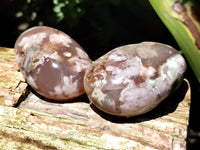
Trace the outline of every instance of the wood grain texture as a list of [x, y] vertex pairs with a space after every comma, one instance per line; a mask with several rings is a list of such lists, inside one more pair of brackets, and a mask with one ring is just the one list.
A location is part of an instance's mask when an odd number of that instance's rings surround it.
[[23, 98], [24, 94], [25, 94], [27, 85], [24, 80], [22, 74], [18, 71], [18, 67], [15, 61], [14, 53], [14, 49], [0, 47], [0, 105], [11, 106], [12, 106], [16, 105], [21, 98]]
[[[28, 88], [23, 88], [23, 92], [29, 95], [24, 97], [23, 101], [15, 107], [5, 106], [5, 103], [0, 105], [0, 147], [3, 149], [25, 149], [66, 150], [70, 149], [85, 150], [94, 150], [98, 149], [113, 150], [144, 150], [148, 149], [152, 150], [156, 149], [169, 150], [186, 150], [186, 145], [187, 131], [191, 98], [190, 93], [190, 89], [188, 81], [185, 79], [179, 89], [170, 96], [160, 105], [150, 112], [139, 116], [128, 118], [117, 117], [106, 114], [99, 110], [93, 105], [89, 101], [85, 95], [67, 103], [53, 103], [41, 97], [28, 87], [31, 92], [24, 91]], [[15, 54], [9, 55], [0, 55], [6, 59], [10, 59]], [[13, 61], [10, 66], [16, 65], [15, 61]], [[10, 86], [16, 86], [15, 81]], [[13, 81], [8, 78], [7, 77], [8, 82]], [[6, 86], [0, 87], [4, 90]], [[13, 73], [19, 72], [16, 69]], [[4, 72], [0, 72], [1, 77]], [[0, 80], [1, 84], [5, 80]], [[1, 94], [6, 97], [6, 93]]]

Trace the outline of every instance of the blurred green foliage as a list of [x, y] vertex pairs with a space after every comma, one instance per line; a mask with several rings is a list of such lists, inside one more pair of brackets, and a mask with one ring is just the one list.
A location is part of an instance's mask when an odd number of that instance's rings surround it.
[[84, 11], [81, 6], [82, 3], [83, 5], [84, 0], [53, 0], [54, 5], [53, 10], [56, 15], [57, 19], [56, 21], [59, 22], [65, 19], [73, 21], [68, 25], [72, 26], [78, 23], [78, 22], [80, 18], [84, 13]]
[[67, 25], [66, 26], [66, 28], [74, 28], [79, 22], [82, 16], [83, 16], [87, 13], [88, 9], [95, 8], [99, 8], [97, 9], [106, 19], [105, 14], [107, 15], [107, 12], [109, 8], [105, 5], [119, 5], [121, 4], [121, 0], [99, 0], [95, 1], [81, 0], [39, 0], [41, 1], [35, 0], [9, 0], [10, 4], [11, 7], [14, 8], [15, 14], [16, 12], [16, 17], [20, 18], [22, 22], [26, 23], [28, 25], [17, 29], [22, 30], [26, 27], [36, 25], [45, 25], [45, 24], [53, 26], [57, 26], [61, 24]]

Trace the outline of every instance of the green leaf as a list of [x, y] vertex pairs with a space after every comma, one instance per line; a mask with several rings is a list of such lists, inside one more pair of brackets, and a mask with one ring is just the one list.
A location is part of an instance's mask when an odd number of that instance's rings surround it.
[[28, 5], [30, 2], [31, 4], [31, 0], [27, 0]]
[[56, 6], [58, 4], [58, 0], [53, 0], [53, 2]]
[[54, 7], [53, 10], [54, 12], [59, 13], [61, 12], [62, 7], [66, 6], [65, 5], [64, 3], [60, 3]]

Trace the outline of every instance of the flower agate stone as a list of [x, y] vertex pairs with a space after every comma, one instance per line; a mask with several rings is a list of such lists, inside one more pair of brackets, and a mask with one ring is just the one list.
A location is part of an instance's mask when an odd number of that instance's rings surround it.
[[94, 62], [86, 72], [84, 79], [84, 86], [87, 94], [92, 103], [101, 110], [112, 115], [129, 117], [142, 114], [148, 112], [154, 108], [168, 96], [175, 87], [179, 85], [183, 78], [183, 74], [186, 69], [186, 64], [184, 58], [173, 48], [167, 45], [151, 42], [143, 42], [143, 43], [127, 45], [116, 48], [98, 59]]
[[92, 62], [86, 53], [77, 42], [70, 37], [64, 33], [56, 29], [48, 27], [42, 26], [37, 26], [29, 29], [20, 35], [17, 40], [15, 44], [15, 54], [16, 60], [24, 77], [28, 83], [36, 92], [45, 97], [57, 101], [65, 101], [77, 97], [81, 95], [85, 92], [83, 85], [83, 78], [86, 70]]

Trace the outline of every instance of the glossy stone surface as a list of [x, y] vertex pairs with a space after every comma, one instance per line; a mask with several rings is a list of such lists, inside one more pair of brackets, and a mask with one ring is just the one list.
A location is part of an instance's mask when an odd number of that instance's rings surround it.
[[82, 95], [85, 91], [83, 85], [83, 78], [86, 70], [91, 63], [91, 61], [87, 54], [76, 41], [64, 33], [56, 29], [50, 27], [42, 26], [38, 26], [29, 29], [20, 35], [17, 40], [15, 44], [15, 54], [16, 60], [24, 77], [34, 90], [44, 97], [54, 100], [61, 101], [65, 101], [76, 97]]
[[103, 111], [110, 114], [120, 116], [124, 116], [129, 117], [142, 114], [148, 112], [154, 108], [168, 96], [175, 87], [179, 85], [182, 80], [183, 74], [186, 69], [186, 64], [184, 58], [173, 48], [167, 45], [151, 42], [143, 42], [143, 43], [127, 45], [116, 48], [106, 54], [95, 61], [87, 71], [84, 78], [84, 86], [87, 94], [92, 103], [97, 107]]

